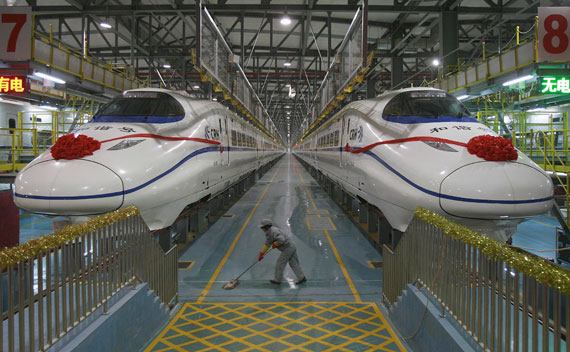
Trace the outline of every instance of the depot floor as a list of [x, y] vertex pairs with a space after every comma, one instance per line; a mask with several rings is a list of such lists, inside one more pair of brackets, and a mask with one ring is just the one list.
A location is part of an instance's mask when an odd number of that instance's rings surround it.
[[[214, 350], [237, 351], [354, 351], [369, 350], [406, 351], [405, 341], [400, 338], [382, 313], [381, 296], [382, 280], [381, 255], [342, 210], [324, 191], [293, 156], [285, 156], [232, 206], [203, 234], [190, 245], [182, 249], [179, 262], [186, 264], [179, 270], [179, 301], [183, 305], [166, 328], [150, 339], [145, 351], [200, 351]], [[234, 290], [225, 290], [222, 286], [256, 262], [265, 237], [258, 226], [263, 218], [271, 219], [275, 225], [289, 234], [295, 243], [302, 268], [308, 281], [300, 285], [295, 284], [298, 278], [287, 265], [281, 285], [271, 284], [278, 251], [271, 252], [241, 277], [239, 285]], [[513, 245], [542, 250], [554, 248], [556, 219], [545, 214], [523, 223], [513, 238]], [[51, 232], [50, 220], [33, 215], [21, 214], [20, 237], [22, 242]], [[552, 257], [554, 252], [534, 252], [545, 257]]]

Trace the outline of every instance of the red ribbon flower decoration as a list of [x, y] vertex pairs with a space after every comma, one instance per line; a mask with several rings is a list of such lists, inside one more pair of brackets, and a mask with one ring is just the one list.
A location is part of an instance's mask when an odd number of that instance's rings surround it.
[[483, 135], [481, 136], [473, 137], [467, 144], [467, 149], [470, 154], [473, 154], [488, 161], [506, 161], [515, 160], [519, 157], [517, 151], [513, 146], [511, 141], [505, 138], [499, 136], [497, 137], [489, 135]]
[[80, 158], [87, 155], [93, 155], [93, 152], [99, 149], [101, 144], [100, 142], [90, 137], [83, 135], [74, 136], [74, 134], [69, 134], [59, 138], [51, 148], [52, 157], [56, 160], [63, 159], [70, 160]]

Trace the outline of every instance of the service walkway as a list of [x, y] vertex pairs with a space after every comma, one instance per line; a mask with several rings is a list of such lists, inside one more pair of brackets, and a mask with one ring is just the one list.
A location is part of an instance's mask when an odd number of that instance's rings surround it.
[[[404, 346], [382, 314], [378, 304], [381, 300], [382, 274], [381, 269], [375, 269], [373, 263], [381, 261], [381, 256], [293, 156], [286, 155], [231, 207], [181, 256], [180, 261], [190, 261], [188, 268], [179, 270], [180, 300], [183, 306], [163, 331], [147, 347], [145, 351], [405, 351]], [[282, 285], [270, 284], [278, 252], [274, 250], [266, 255], [265, 259], [240, 278], [240, 283], [234, 290], [226, 290], [221, 287], [256, 261], [265, 238], [258, 226], [263, 218], [271, 218], [274, 224], [290, 234], [296, 244], [300, 263], [308, 281], [297, 286], [293, 271], [287, 265]]]

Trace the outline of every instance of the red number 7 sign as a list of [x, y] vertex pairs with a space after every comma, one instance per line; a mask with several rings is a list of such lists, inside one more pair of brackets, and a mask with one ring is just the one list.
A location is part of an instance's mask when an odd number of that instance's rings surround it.
[[31, 57], [31, 45], [32, 38], [31, 34], [32, 28], [32, 16], [30, 7], [0, 7], [0, 33], [6, 33], [0, 36], [0, 60], [5, 61], [28, 61]]

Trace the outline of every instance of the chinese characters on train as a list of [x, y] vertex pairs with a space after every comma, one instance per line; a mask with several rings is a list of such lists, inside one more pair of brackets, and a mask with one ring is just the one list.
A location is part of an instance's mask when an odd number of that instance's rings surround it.
[[87, 126], [82, 126], [78, 127], [72, 132], [78, 132], [83, 130], [87, 130], [91, 129], [101, 131], [105, 131], [113, 129], [117, 129], [121, 132], [128, 133], [134, 133], [137, 131], [133, 128], [129, 127], [122, 127], [118, 128], [110, 126], [104, 125], [97, 126], [93, 127]]
[[[472, 130], [472, 127], [460, 125], [455, 125], [457, 126], [445, 127], [447, 126], [442, 127], [432, 128], [430, 131], [430, 133], [436, 133], [450, 129], [461, 130]], [[480, 130], [489, 131], [489, 129], [485, 127], [477, 127], [476, 129]]]

